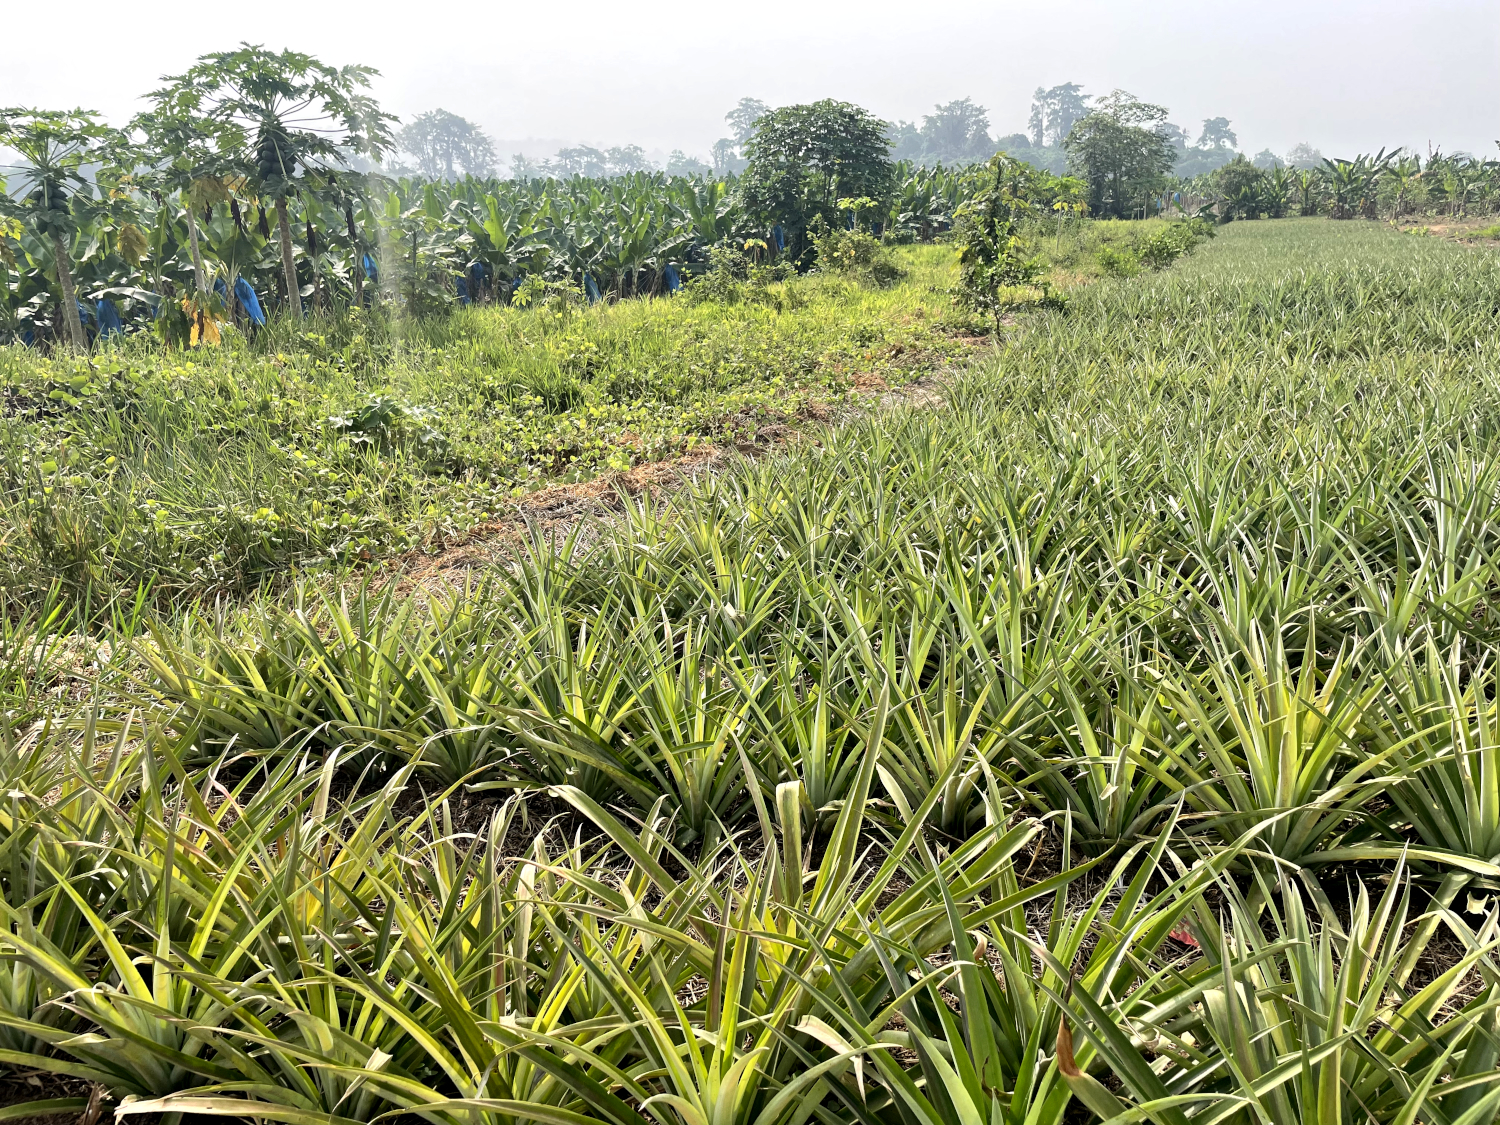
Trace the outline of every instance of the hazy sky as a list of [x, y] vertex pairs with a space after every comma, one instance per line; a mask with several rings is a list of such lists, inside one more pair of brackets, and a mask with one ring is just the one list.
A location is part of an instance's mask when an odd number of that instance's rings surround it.
[[1206, 6], [1097, 0], [1052, 3], [958, 0], [930, 4], [769, 0], [745, 5], [682, 0], [631, 3], [578, 0], [563, 3], [258, 1], [253, 4], [198, 4], [148, 15], [89, 0], [66, 5], [67, 41], [55, 43], [60, 8], [0, 0], [0, 21], [12, 43], [31, 46], [0, 54], [0, 105], [87, 106], [123, 122], [161, 74], [181, 71], [196, 55], [247, 40], [311, 52], [332, 63], [364, 62], [383, 72], [375, 91], [387, 109], [407, 117], [438, 105], [476, 121], [498, 141], [534, 137], [704, 153], [725, 132], [722, 115], [743, 95], [778, 105], [830, 96], [858, 103], [887, 119], [917, 119], [935, 103], [969, 95], [988, 108], [996, 136], [1024, 129], [1032, 90], [1073, 80], [1096, 94], [1120, 87], [1169, 107], [1172, 119], [1196, 132], [1202, 117], [1229, 116], [1247, 153], [1309, 141], [1329, 155], [1430, 142], [1493, 156], [1500, 131], [1500, 0], [1263, 0], [1258, 5]]

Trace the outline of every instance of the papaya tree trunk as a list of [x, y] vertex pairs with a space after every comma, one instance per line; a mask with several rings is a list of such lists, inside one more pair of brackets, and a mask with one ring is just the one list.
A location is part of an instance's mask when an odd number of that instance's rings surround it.
[[76, 292], [69, 265], [67, 247], [60, 233], [53, 231], [52, 236], [56, 270], [62, 292], [63, 308], [63, 318], [68, 327], [73, 346], [80, 351], [87, 351], [87, 341], [79, 313]]
[[299, 319], [303, 316], [303, 311], [293, 254], [292, 237], [289, 224], [287, 203], [285, 197], [280, 197], [275, 201], [283, 267], [286, 283], [288, 302], [294, 315]]
[[190, 250], [193, 262], [196, 288], [198, 292], [205, 292], [207, 287], [206, 271], [202, 257], [198, 230], [193, 206], [189, 199], [186, 208], [186, 216], [189, 235]]
[[323, 283], [317, 261], [316, 256], [310, 256], [310, 265], [312, 274], [314, 294], [313, 293], [314, 309], [331, 310], [331, 300], [326, 288]]

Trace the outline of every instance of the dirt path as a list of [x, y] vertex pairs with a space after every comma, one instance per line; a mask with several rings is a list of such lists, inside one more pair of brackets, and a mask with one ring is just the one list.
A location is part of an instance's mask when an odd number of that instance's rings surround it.
[[[461, 537], [448, 539], [437, 551], [414, 550], [383, 563], [377, 583], [382, 589], [394, 585], [394, 593], [449, 593], [464, 588], [483, 571], [501, 565], [529, 535], [536, 533], [561, 541], [576, 533], [587, 543], [591, 538], [589, 524], [617, 516], [627, 499], [645, 496], [653, 500], [719, 471], [741, 458], [763, 456], [799, 440], [815, 439], [817, 429], [871, 413], [903, 407], [934, 409], [944, 402], [944, 389], [956, 366], [951, 363], [892, 390], [880, 377], [855, 381], [855, 398], [836, 404], [816, 404], [797, 419], [805, 425], [772, 424], [758, 429], [753, 442], [706, 446], [678, 458], [644, 463], [626, 471], [603, 473], [584, 482], [544, 487], [522, 498], [508, 517], [479, 525]], [[990, 340], [975, 337], [975, 353]]]

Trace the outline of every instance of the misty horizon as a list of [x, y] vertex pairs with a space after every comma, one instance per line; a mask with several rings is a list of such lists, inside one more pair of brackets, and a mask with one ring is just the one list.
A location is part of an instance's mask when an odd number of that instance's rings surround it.
[[[945, 8], [943, 24], [918, 23], [892, 4], [761, 4], [753, 18], [679, 3], [658, 4], [648, 17], [589, 0], [570, 6], [561, 36], [554, 12], [485, 10], [416, 18], [393, 6], [266, 3], [253, 24], [212, 6], [184, 27], [115, 20], [113, 10], [85, 0], [70, 10], [81, 21], [110, 20], [110, 34], [71, 41], [66, 69], [44, 52], [13, 53], [0, 73], [0, 105], [93, 108], [118, 125], [144, 106], [141, 97], [205, 52], [228, 49], [243, 40], [309, 52], [334, 65], [365, 64], [381, 70], [372, 90], [385, 108], [406, 120], [439, 106], [478, 124], [494, 142], [498, 158], [547, 156], [555, 140], [598, 147], [636, 145], [657, 155], [679, 150], [702, 159], [725, 133], [723, 114], [745, 95], [777, 106], [833, 98], [858, 104], [887, 121], [918, 121], [936, 105], [968, 96], [988, 109], [993, 137], [1024, 131], [1032, 90], [1074, 80], [1095, 96], [1120, 88], [1167, 107], [1171, 120], [1195, 134], [1201, 120], [1222, 115], [1233, 122], [1243, 153], [1285, 152], [1301, 141], [1337, 156], [1400, 146], [1493, 155], [1500, 98], [1500, 1], [1441, 0], [1416, 12], [1388, 1], [1295, 4], [1271, 0], [1250, 20], [1203, 21], [1101, 0], [1083, 0], [1064, 11], [959, 0]], [[19, 32], [45, 17], [39, 12], [9, 19]]]

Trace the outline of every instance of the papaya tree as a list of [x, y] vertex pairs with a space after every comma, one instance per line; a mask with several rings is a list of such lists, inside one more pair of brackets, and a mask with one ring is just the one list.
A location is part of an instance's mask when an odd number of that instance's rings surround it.
[[71, 249], [74, 235], [98, 207], [89, 170], [114, 165], [120, 153], [120, 134], [100, 121], [96, 112], [79, 110], [67, 111], [9, 108], [0, 110], [0, 143], [19, 153], [22, 162], [9, 168], [10, 195], [0, 195], [0, 205], [10, 217], [30, 227], [42, 242], [51, 247], [61, 299], [61, 317], [73, 346], [81, 351], [87, 348], [72, 271]]
[[235, 178], [226, 153], [221, 150], [213, 123], [182, 110], [158, 91], [156, 107], [132, 119], [130, 130], [142, 137], [144, 150], [152, 154], [153, 167], [141, 177], [142, 184], [156, 191], [181, 191], [197, 292], [204, 295], [210, 287], [203, 256], [197, 215], [207, 206], [228, 200], [228, 186]]
[[169, 84], [153, 95], [160, 104], [191, 112], [215, 124], [220, 148], [238, 162], [240, 172], [261, 196], [274, 204], [288, 304], [298, 318], [302, 311], [287, 200], [319, 183], [329, 183], [359, 155], [377, 161], [395, 146], [390, 127], [396, 118], [381, 111], [367, 90], [378, 71], [366, 66], [331, 67], [310, 55], [292, 51], [272, 52], [259, 45], [242, 44], [239, 50], [204, 55], [184, 74], [163, 79]]

